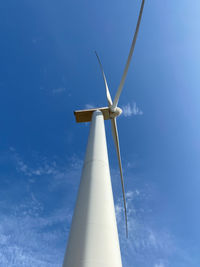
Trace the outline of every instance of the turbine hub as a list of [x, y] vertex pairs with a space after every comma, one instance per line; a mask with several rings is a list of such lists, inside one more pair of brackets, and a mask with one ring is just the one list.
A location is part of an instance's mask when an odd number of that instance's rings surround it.
[[121, 108], [117, 107], [113, 110], [110, 109], [110, 118], [114, 118], [119, 116], [119, 114], [120, 116], [122, 112], [123, 112]]

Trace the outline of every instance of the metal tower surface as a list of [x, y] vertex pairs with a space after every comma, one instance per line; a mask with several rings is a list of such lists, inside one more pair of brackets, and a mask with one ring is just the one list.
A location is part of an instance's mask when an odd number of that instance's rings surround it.
[[82, 174], [77, 200], [72, 222], [68, 243], [64, 260], [63, 267], [122, 267], [120, 250], [118, 236], [114, 205], [109, 166], [105, 133], [104, 118], [102, 112], [97, 110], [93, 112], [86, 154]]

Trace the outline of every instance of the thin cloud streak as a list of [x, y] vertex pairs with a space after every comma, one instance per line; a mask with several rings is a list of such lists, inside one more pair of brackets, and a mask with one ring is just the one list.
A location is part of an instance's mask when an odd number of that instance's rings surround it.
[[159, 229], [152, 225], [148, 218], [150, 216], [146, 216], [150, 211], [145, 207], [144, 202], [148, 201], [145, 199], [147, 194], [138, 189], [133, 190], [135, 191], [128, 191], [126, 194], [127, 203], [128, 221], [128, 225], [129, 235], [128, 239], [126, 238], [125, 231], [124, 212], [122, 199], [119, 197], [115, 206], [116, 214], [118, 225], [119, 236], [121, 248], [123, 263], [124, 267], [134, 266], [141, 267], [147, 267], [151, 266], [156, 267], [161, 267], [172, 266], [174, 262], [174, 257], [175, 255], [179, 264], [183, 263], [189, 266], [191, 266], [192, 259], [184, 250], [179, 247], [178, 242], [172, 234], [168, 231], [163, 229]]
[[66, 241], [69, 229], [63, 226], [69, 225], [71, 218], [71, 212], [67, 214], [67, 210], [63, 208], [47, 216], [42, 214], [43, 212], [39, 211], [34, 205], [34, 203], [27, 203], [25, 208], [23, 204], [15, 206], [8, 216], [8, 214], [1, 214], [0, 241], [0, 257], [2, 266], [16, 266], [14, 267], [23, 266], [41, 266], [45, 267], [48, 266], [55, 267], [60, 266], [64, 255], [63, 245]]
[[85, 107], [87, 109], [92, 109], [96, 107], [92, 104], [86, 104]]
[[128, 117], [136, 115], [143, 115], [143, 111], [138, 108], [135, 102], [133, 102], [133, 104], [128, 103], [128, 104], [122, 107], [123, 112], [122, 114], [126, 117]]
[[[80, 175], [80, 171], [81, 161], [74, 155], [67, 164], [67, 168], [60, 167], [54, 162], [48, 162], [48, 160], [38, 156], [37, 160], [28, 164], [23, 161], [22, 157], [18, 154], [14, 148], [10, 148], [9, 157], [6, 155], [7, 160], [14, 164], [17, 170], [16, 175], [27, 182], [23, 185], [17, 181], [7, 190], [7, 199], [0, 199], [0, 206], [1, 210], [0, 217], [1, 222], [0, 227], [0, 266], [28, 267], [32, 266], [37, 267], [41, 266], [46, 267], [56, 267], [61, 266], [63, 258], [72, 217], [73, 211], [73, 200]], [[57, 196], [64, 194], [59, 198]], [[75, 179], [76, 185], [73, 184]], [[70, 186], [70, 190], [66, 189]], [[38, 167], [31, 167], [35, 165]], [[56, 198], [56, 204], [54, 201]], [[49, 204], [51, 207], [49, 210]], [[35, 178], [40, 177], [40, 179]]]
[[52, 93], [55, 94], [60, 94], [66, 91], [66, 88], [62, 87], [58, 87], [60, 88], [56, 88], [52, 90]]
[[164, 263], [159, 262], [161, 263], [157, 263], [153, 266], [156, 267], [165, 267]]

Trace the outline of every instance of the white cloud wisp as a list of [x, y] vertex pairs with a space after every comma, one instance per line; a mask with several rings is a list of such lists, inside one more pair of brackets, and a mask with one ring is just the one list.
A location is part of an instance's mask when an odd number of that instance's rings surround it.
[[132, 106], [129, 102], [127, 105], [123, 106], [122, 105], [123, 112], [122, 114], [126, 117], [128, 117], [136, 115], [143, 115], [143, 111], [139, 109], [135, 102], [133, 102]]

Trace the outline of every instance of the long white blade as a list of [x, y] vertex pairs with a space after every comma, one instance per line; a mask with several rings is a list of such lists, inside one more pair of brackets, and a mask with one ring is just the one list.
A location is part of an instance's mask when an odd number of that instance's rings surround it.
[[111, 123], [112, 133], [115, 144], [118, 160], [119, 164], [120, 172], [121, 181], [123, 197], [124, 207], [125, 216], [126, 228], [126, 235], [128, 238], [128, 230], [127, 215], [126, 202], [124, 186], [123, 174], [122, 167], [120, 152], [119, 140], [117, 127], [116, 118], [112, 119], [111, 118]]
[[112, 101], [109, 90], [107, 83], [106, 77], [104, 72], [103, 67], [101, 63], [100, 59], [96, 51], [95, 52], [95, 53], [97, 57], [101, 70], [103, 77], [105, 85], [107, 98], [109, 108], [112, 104]]
[[126, 64], [121, 81], [120, 82], [116, 95], [112, 106], [113, 109], [117, 107], [120, 95], [122, 91], [124, 85], [128, 70], [131, 60], [135, 46], [139, 29], [142, 16], [145, 0], [142, 0], [142, 2], [139, 15], [135, 32], [131, 46], [130, 50]]

